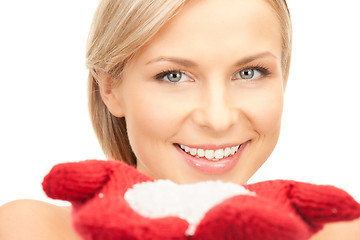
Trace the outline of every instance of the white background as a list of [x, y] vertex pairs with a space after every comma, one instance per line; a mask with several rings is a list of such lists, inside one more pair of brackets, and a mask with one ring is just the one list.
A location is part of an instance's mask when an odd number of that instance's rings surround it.
[[[88, 115], [86, 90], [87, 72], [85, 66], [85, 44], [92, 16], [97, 4], [97, 0], [57, 1], [35, 0], [29, 1], [0, 1], [0, 183], [0, 205], [8, 201], [21, 198], [37, 199], [60, 204], [66, 203], [52, 201], [46, 198], [41, 189], [42, 178], [56, 163], [68, 161], [84, 160], [90, 158], [104, 158], [93, 132]], [[291, 73], [286, 93], [282, 132], [278, 145], [272, 156], [251, 180], [251, 182], [280, 178], [335, 185], [345, 189], [360, 202], [360, 139], [360, 79], [359, 72], [360, 58], [359, 4], [353, 0], [336, 1], [314, 0], [288, 0], [293, 20], [294, 34], [293, 56]]]

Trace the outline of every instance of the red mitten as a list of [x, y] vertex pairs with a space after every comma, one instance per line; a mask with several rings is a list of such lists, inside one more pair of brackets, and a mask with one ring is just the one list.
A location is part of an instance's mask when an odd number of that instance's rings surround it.
[[[245, 186], [249, 190], [256, 192], [256, 196], [236, 196], [227, 200], [210, 210], [199, 225], [195, 234], [198, 239], [224, 239], [224, 232], [226, 236], [225, 239], [243, 239], [254, 240], [258, 239], [277, 240], [305, 240], [310, 238], [314, 234], [323, 228], [324, 224], [332, 222], [352, 220], [360, 217], [360, 205], [348, 194], [344, 191], [333, 186], [317, 185], [292, 181], [278, 180], [274, 181], [267, 181]], [[245, 228], [237, 228], [233, 225], [246, 226]], [[218, 231], [218, 229], [223, 229], [223, 231]]]
[[179, 218], [173, 217], [158, 219], [151, 219], [143, 217], [131, 209], [124, 198], [124, 194], [128, 188], [132, 187], [136, 183], [153, 180], [140, 173], [134, 168], [124, 163], [113, 161], [103, 161], [89, 160], [83, 162], [67, 163], [56, 165], [44, 179], [43, 184], [43, 188], [47, 195], [52, 198], [70, 201], [73, 206], [72, 215], [74, 227], [83, 239], [113, 240], [124, 239], [142, 239], [146, 240], [161, 239], [182, 239], [188, 226], [187, 222]]
[[[211, 182], [183, 185], [178, 185], [169, 181], [159, 180], [155, 181], [124, 163], [113, 161], [100, 161], [91, 160], [82, 162], [56, 165], [45, 178], [43, 184], [44, 189], [48, 196], [56, 199], [69, 200], [73, 205], [73, 223], [75, 228], [84, 239], [184, 239], [245, 239], [250, 240], [261, 239], [306, 240], [326, 223], [335, 221], [350, 220], [360, 217], [360, 205], [344, 191], [330, 186], [321, 186], [291, 181], [270, 181], [244, 186], [229, 183]], [[167, 197], [171, 197], [165, 204], [161, 201]], [[168, 208], [177, 210], [168, 212]], [[202, 213], [196, 213], [200, 208]], [[210, 199], [214, 202], [205, 201]], [[160, 213], [155, 212], [159, 209]]]

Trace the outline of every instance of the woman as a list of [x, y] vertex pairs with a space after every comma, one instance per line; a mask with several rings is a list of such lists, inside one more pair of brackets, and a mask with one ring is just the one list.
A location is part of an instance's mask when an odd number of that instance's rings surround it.
[[[291, 53], [291, 22], [285, 1], [266, 0], [156, 1], [129, 1], [101, 1], [95, 17], [88, 44], [87, 65], [90, 70], [89, 79], [90, 110], [94, 127], [105, 153], [109, 158], [121, 160], [136, 166], [138, 170], [152, 177], [170, 179], [179, 183], [189, 183], [204, 180], [218, 179], [245, 184], [271, 154], [279, 137], [284, 92], [288, 76]], [[5, 205], [0, 211], [0, 239], [7, 239], [71, 239], [78, 238], [70, 226], [70, 210], [42, 203], [30, 201], [20, 201]], [[330, 226], [313, 239], [359, 239], [359, 222]]]
[[[218, 1], [212, 9], [208, 2], [205, 7], [194, 3], [188, 3], [183, 9], [179, 9], [183, 1], [175, 1], [164, 5], [159, 1], [158, 6], [152, 5], [152, 12], [141, 4], [138, 12], [139, 16], [151, 16], [153, 18], [141, 20], [131, 12], [128, 19], [109, 15], [101, 19], [95, 19], [92, 33], [89, 40], [88, 67], [91, 71], [90, 78], [90, 108], [95, 129], [106, 154], [112, 158], [121, 159], [131, 164], [137, 165], [138, 169], [154, 177], [171, 179], [177, 182], [190, 182], [213, 178], [220, 178], [244, 184], [267, 158], [274, 148], [279, 134], [284, 90], [288, 76], [291, 47], [291, 29], [289, 16], [284, 1], [271, 1], [272, 5], [262, 2], [232, 1], [226, 6]], [[239, 148], [233, 161], [220, 161], [212, 162], [199, 160], [196, 156], [213, 158], [216, 151], [220, 152], [233, 147]], [[178, 153], [187, 152], [185, 146], [190, 147], [184, 162]], [[226, 13], [234, 4], [237, 11]], [[104, 22], [111, 22], [110, 26], [104, 30]], [[225, 166], [219, 170], [214, 168], [220, 164]], [[219, 11], [215, 8], [224, 8], [222, 16]], [[169, 19], [178, 13], [179, 14], [168, 23]], [[101, 12], [95, 16], [104, 16]]]

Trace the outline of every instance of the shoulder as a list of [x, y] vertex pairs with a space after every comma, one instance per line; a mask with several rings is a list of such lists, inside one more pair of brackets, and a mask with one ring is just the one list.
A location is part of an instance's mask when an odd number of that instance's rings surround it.
[[348, 222], [335, 223], [326, 225], [324, 229], [315, 235], [311, 240], [339, 240], [337, 239], [346, 240], [360, 240], [360, 219], [354, 221]]
[[0, 207], [0, 239], [6, 240], [10, 239], [14, 240], [19, 239], [64, 239], [75, 240], [80, 239], [73, 230], [71, 226], [70, 215], [70, 209], [35, 200], [15, 200], [17, 201], [10, 202]]

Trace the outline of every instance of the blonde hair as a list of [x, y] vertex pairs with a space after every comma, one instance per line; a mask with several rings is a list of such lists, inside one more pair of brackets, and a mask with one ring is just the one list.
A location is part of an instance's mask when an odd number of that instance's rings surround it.
[[[101, 0], [95, 14], [88, 40], [86, 59], [86, 65], [89, 70], [88, 84], [89, 106], [90, 114], [94, 129], [105, 155], [109, 158], [121, 160], [126, 162], [132, 165], [136, 165], [136, 158], [131, 148], [127, 133], [125, 118], [118, 118], [112, 115], [102, 101], [99, 90], [99, 80], [98, 72], [106, 72], [113, 80], [120, 79], [124, 67], [131, 57], [143, 46], [173, 17], [179, 12], [186, 0]], [[285, 0], [267, 0], [278, 15], [281, 27], [283, 51], [282, 54], [282, 67], [284, 82], [285, 86], [289, 75], [289, 68], [291, 55], [292, 35], [290, 15]]]

